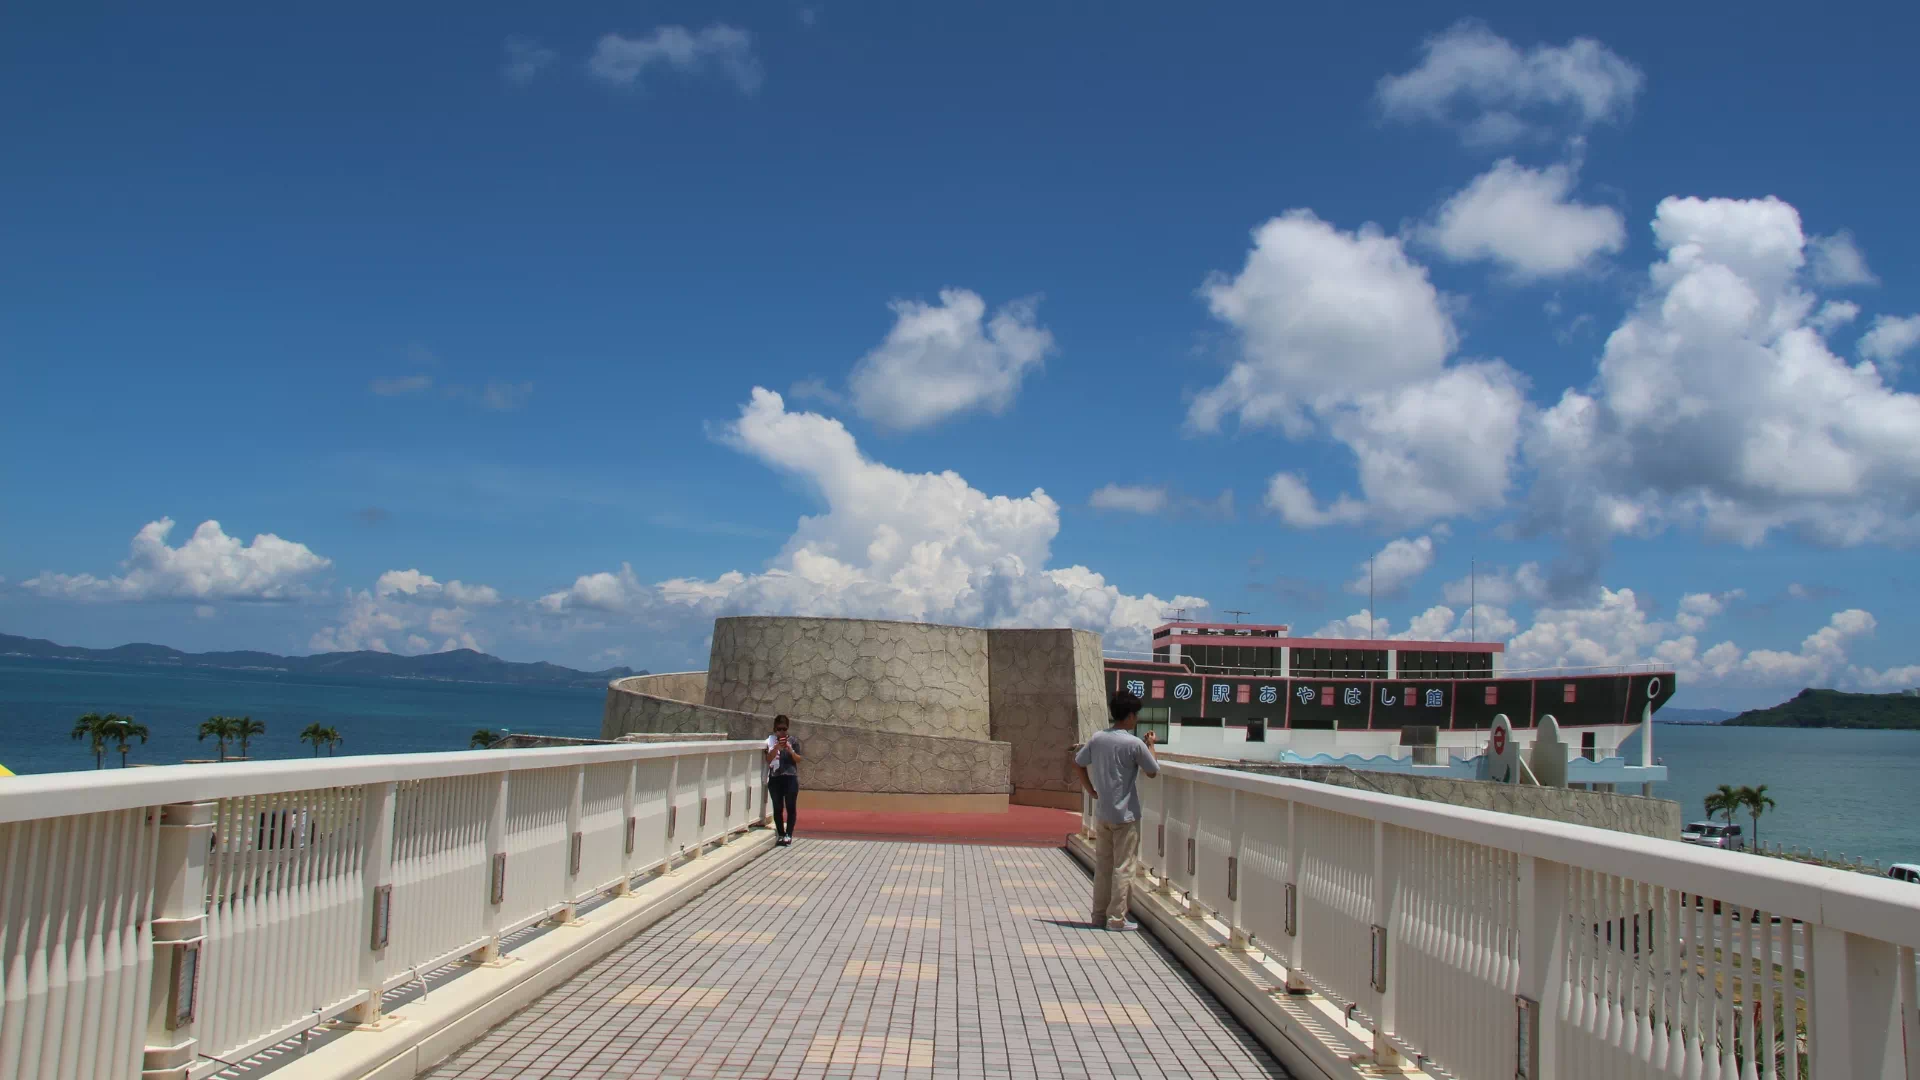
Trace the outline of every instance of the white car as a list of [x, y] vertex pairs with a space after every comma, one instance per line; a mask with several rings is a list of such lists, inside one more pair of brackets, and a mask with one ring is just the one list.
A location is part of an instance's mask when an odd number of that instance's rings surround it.
[[1916, 884], [1920, 884], [1920, 865], [1912, 864], [1896, 863], [1891, 866], [1887, 872], [1887, 876], [1894, 879]]
[[1682, 828], [1681, 838], [1682, 842], [1725, 849], [1740, 849], [1745, 846], [1741, 826], [1709, 821], [1688, 823]]

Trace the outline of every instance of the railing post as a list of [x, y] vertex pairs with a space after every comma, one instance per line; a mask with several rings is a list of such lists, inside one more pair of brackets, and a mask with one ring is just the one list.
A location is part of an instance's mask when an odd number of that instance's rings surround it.
[[621, 836], [622, 834], [621, 878], [615, 895], [627, 895], [631, 893], [634, 864], [637, 845], [637, 822], [635, 813], [638, 766], [638, 761], [630, 761], [627, 768], [625, 788], [623, 795]]
[[1300, 974], [1304, 965], [1304, 935], [1298, 921], [1298, 885], [1301, 860], [1297, 824], [1297, 803], [1287, 800], [1287, 870], [1282, 899], [1289, 937], [1285, 950], [1286, 981], [1284, 988], [1288, 993], [1307, 993], [1311, 989]]
[[1900, 947], [1897, 959], [1900, 983], [1901, 1021], [1903, 1040], [1907, 1056], [1905, 1080], [1920, 1080], [1920, 986], [1915, 985], [1920, 978], [1916, 973], [1916, 949]]
[[487, 942], [468, 956], [469, 961], [478, 964], [495, 964], [501, 960], [501, 932], [507, 875], [510, 871], [507, 850], [507, 817], [511, 773], [503, 772], [496, 775], [490, 800], [486, 840], [487, 859], [486, 876], [487, 901], [485, 919]]
[[1501, 1029], [1514, 1031], [1516, 1044], [1525, 1038], [1527, 1059], [1514, 1074], [1540, 1078], [1557, 1074], [1557, 1040], [1566, 984], [1566, 958], [1568, 919], [1568, 881], [1566, 865], [1527, 856], [1519, 856], [1518, 937], [1519, 983], [1514, 1026]]
[[1189, 823], [1183, 849], [1179, 856], [1185, 862], [1187, 887], [1184, 899], [1183, 912], [1187, 918], [1202, 919], [1206, 913], [1206, 907], [1199, 895], [1200, 872], [1198, 858], [1199, 841], [1202, 831], [1201, 801], [1199, 797], [1200, 787], [1199, 783], [1190, 783], [1187, 787], [1187, 804]]
[[361, 860], [363, 901], [359, 940], [359, 983], [367, 997], [350, 1014], [351, 1022], [362, 1025], [376, 1025], [381, 1019], [387, 932], [391, 922], [392, 866], [397, 784], [391, 782], [365, 785], [363, 792]]
[[1909, 1074], [1901, 1041], [1899, 950], [1894, 944], [1815, 925], [1811, 933], [1812, 1003], [1809, 1019], [1810, 1079], [1906, 1080]]
[[684, 853], [684, 843], [680, 842], [686, 823], [678, 822], [678, 795], [680, 787], [681, 756], [676, 754], [672, 759], [666, 792], [667, 819], [666, 824], [666, 859], [662, 862], [659, 872], [662, 876], [677, 873], [676, 852]]
[[563, 901], [553, 921], [562, 925], [575, 921], [580, 888], [579, 879], [583, 844], [582, 827], [585, 769], [584, 764], [571, 767], [570, 789], [566, 823], [567, 851], [564, 874]]
[[198, 1057], [196, 1027], [202, 953], [201, 948], [206, 935], [206, 869], [213, 837], [216, 802], [196, 802], [161, 806], [157, 843], [151, 933], [153, 965], [142, 1069], [143, 1078], [184, 1080]]
[[1225, 914], [1230, 927], [1229, 948], [1239, 951], [1246, 951], [1252, 943], [1245, 930], [1243, 918], [1244, 888], [1239, 879], [1238, 871], [1244, 836], [1244, 817], [1242, 793], [1232, 789], [1229, 793], [1231, 812], [1228, 852], [1228, 885], [1229, 909]]
[[1374, 971], [1372, 987], [1373, 1047], [1373, 1064], [1386, 1067], [1399, 1066], [1402, 1058], [1391, 1042], [1390, 1035], [1396, 1024], [1394, 954], [1396, 947], [1392, 930], [1398, 902], [1398, 874], [1395, 867], [1386, 857], [1385, 824], [1377, 819], [1372, 824], [1372, 958]]
[[709, 820], [709, 800], [711, 792], [711, 774], [710, 763], [713, 755], [706, 753], [700, 754], [700, 777], [696, 805], [696, 857], [705, 854], [707, 849], [707, 832]]

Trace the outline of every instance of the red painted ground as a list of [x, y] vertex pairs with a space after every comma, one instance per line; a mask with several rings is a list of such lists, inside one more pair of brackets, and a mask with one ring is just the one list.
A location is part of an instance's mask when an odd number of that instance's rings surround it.
[[807, 808], [804, 790], [799, 798], [797, 835], [801, 837], [886, 840], [922, 840], [930, 842], [1058, 847], [1080, 827], [1077, 812], [1039, 807], [1013, 806], [1005, 813], [907, 813], [815, 810]]

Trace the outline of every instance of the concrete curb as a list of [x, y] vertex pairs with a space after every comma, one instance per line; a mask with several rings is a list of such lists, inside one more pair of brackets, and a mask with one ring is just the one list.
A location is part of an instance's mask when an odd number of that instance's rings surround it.
[[474, 1041], [495, 1026], [694, 899], [774, 846], [772, 831], [753, 830], [730, 837], [719, 850], [697, 858], [636, 888], [631, 894], [609, 900], [576, 923], [560, 927], [510, 953], [512, 964], [471, 971], [422, 1000], [408, 1002], [378, 1031], [354, 1031], [275, 1071], [275, 1080], [411, 1080]]
[[[1368, 1056], [1369, 1044], [1363, 1035], [1347, 1029], [1341, 1012], [1318, 995], [1292, 995], [1271, 989], [1285, 980], [1252, 954], [1226, 949], [1226, 933], [1214, 931], [1205, 921], [1189, 917], [1163, 897], [1147, 891], [1136, 880], [1129, 906], [1136, 919], [1164, 946], [1299, 1080], [1356, 1080], [1387, 1075], [1416, 1078], [1426, 1075], [1410, 1067], [1383, 1070], [1353, 1058]], [[1077, 834], [1066, 838], [1067, 853], [1091, 872], [1094, 850]]]

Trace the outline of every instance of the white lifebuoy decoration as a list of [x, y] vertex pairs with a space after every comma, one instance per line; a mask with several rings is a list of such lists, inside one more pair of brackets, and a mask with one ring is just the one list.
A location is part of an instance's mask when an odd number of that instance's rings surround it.
[[1647, 685], [1647, 696], [1650, 701], [1657, 697], [1662, 687], [1662, 683], [1659, 677], [1655, 676], [1650, 679]]

